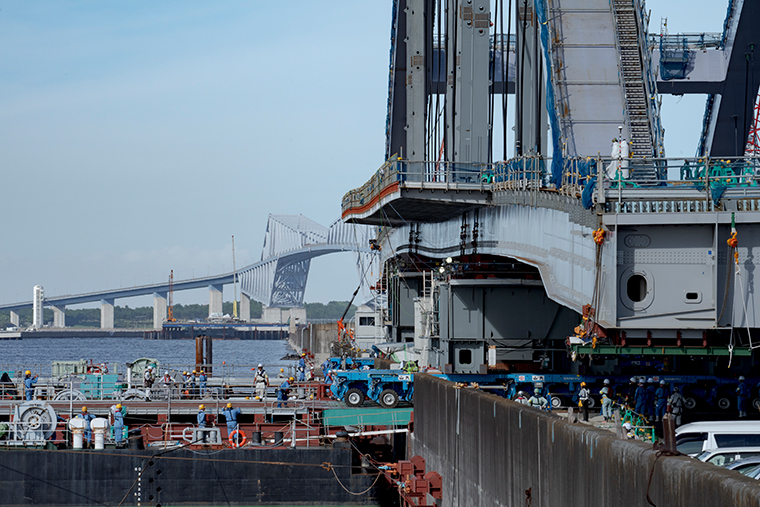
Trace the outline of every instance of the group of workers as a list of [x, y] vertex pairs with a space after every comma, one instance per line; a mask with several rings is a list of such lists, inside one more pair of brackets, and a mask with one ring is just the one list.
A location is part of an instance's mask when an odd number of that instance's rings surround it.
[[[110, 425], [113, 431], [113, 439], [117, 448], [122, 447], [126, 441], [124, 435], [124, 417], [127, 412], [126, 408], [121, 403], [117, 403], [109, 408], [109, 412], [108, 416]], [[92, 431], [91, 422], [97, 417], [89, 412], [87, 406], [81, 406], [81, 412], [74, 417], [85, 421], [85, 426], [83, 435], [86, 447], [90, 446], [92, 442]]]
[[[669, 412], [674, 416], [676, 426], [681, 426], [682, 416], [686, 407], [686, 400], [678, 387], [673, 387], [672, 392], [665, 380], [656, 381], [651, 376], [647, 379], [632, 377], [629, 382], [628, 389], [622, 388], [619, 397], [621, 405], [626, 405], [636, 413], [653, 422], [661, 422], [665, 414]], [[750, 395], [750, 387], [745, 381], [745, 376], [738, 376], [738, 385], [735, 389], [737, 400], [737, 407], [740, 418], [747, 417], [747, 405]], [[605, 379], [604, 386], [600, 392], [602, 403], [601, 413], [605, 421], [612, 420], [612, 393], [609, 380]], [[590, 394], [585, 382], [581, 382], [578, 395], [579, 405], [583, 413], [584, 420], [588, 420], [587, 411]]]
[[[645, 383], [643, 378], [639, 380], [633, 394], [633, 406], [635, 412], [646, 417], [647, 419], [659, 422], [665, 414], [670, 394], [667, 384], [664, 380], [660, 380], [657, 388], [653, 378], [649, 377]], [[636, 383], [636, 378], [630, 378], [630, 385]], [[629, 393], [629, 406], [631, 401]], [[630, 393], [631, 387], [628, 388]]]
[[[238, 417], [242, 411], [238, 408], [233, 408], [232, 403], [227, 403], [225, 408], [220, 413], [220, 415], [224, 415], [227, 423], [228, 431], [231, 432], [238, 428], [237, 416]], [[197, 420], [197, 424], [199, 428], [205, 428], [207, 425], [206, 408], [204, 404], [198, 406]]]
[[551, 410], [551, 405], [550, 398], [548, 399], [541, 394], [541, 390], [535, 387], [533, 397], [532, 395], [529, 399], [524, 391], [519, 391], [516, 396], [514, 400], [519, 403], [527, 405], [534, 408], [538, 408], [546, 410]]
[[[674, 387], [672, 393], [664, 379], [656, 383], [652, 377], [647, 379], [631, 377], [627, 391], [621, 388], [617, 398], [620, 405], [626, 405], [638, 414], [654, 422], [660, 422], [666, 413], [670, 412], [674, 417], [676, 426], [680, 426], [686, 404], [686, 400], [678, 387]], [[533, 395], [529, 399], [524, 391], [518, 391], [513, 401], [533, 407], [547, 410], [551, 410], [551, 393], [547, 392], [545, 397], [541, 395], [541, 389], [536, 388]], [[606, 422], [613, 420], [613, 405], [614, 393], [609, 379], [604, 379], [602, 388], [599, 392], [601, 399], [601, 415]], [[744, 377], [740, 375], [736, 389], [739, 417], [747, 417], [746, 407], [750, 394], [750, 388], [745, 381]], [[591, 404], [591, 392], [585, 381], [581, 382], [577, 393], [578, 405], [583, 421], [589, 421], [588, 410]]]

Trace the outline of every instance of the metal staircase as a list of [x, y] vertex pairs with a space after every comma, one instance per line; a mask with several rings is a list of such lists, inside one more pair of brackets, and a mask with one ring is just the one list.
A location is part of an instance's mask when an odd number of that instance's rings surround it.
[[[639, 27], [633, 0], [613, 0], [611, 4], [616, 25], [620, 59], [620, 71], [624, 92], [624, 97], [629, 127], [631, 152], [634, 159], [651, 158], [655, 156], [652, 115], [657, 112], [650, 110], [650, 101], [646, 81], [648, 60], [643, 53], [647, 51], [646, 38], [641, 37], [642, 31]], [[648, 165], [634, 169], [632, 179], [645, 181], [657, 179], [656, 169]]]

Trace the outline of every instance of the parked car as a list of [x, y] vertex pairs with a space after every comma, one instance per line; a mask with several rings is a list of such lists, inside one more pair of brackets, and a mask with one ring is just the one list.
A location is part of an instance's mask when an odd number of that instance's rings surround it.
[[728, 464], [725, 468], [738, 471], [744, 474], [753, 469], [760, 466], [760, 456], [752, 456], [754, 457], [743, 458], [732, 462]]
[[760, 479], [760, 464], [758, 464], [753, 467], [743, 471], [742, 473], [748, 477], [755, 479]]
[[696, 457], [701, 461], [724, 467], [736, 461], [751, 457], [760, 456], [760, 447], [737, 447], [735, 448], [721, 448], [704, 451]]
[[679, 452], [693, 456], [700, 454], [700, 452], [719, 448], [760, 446], [760, 421], [706, 421], [687, 424], [676, 429], [676, 444]]

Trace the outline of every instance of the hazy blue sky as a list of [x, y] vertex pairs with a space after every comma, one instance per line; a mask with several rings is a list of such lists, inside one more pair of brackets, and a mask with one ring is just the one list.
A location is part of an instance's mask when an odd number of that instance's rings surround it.
[[[326, 226], [340, 215], [340, 199], [345, 192], [362, 184], [383, 161], [391, 0], [269, 1], [0, 1], [0, 155], [3, 193], [0, 202], [0, 304], [31, 299], [32, 286], [42, 284], [50, 296], [161, 281], [173, 270], [177, 279], [231, 271], [232, 263], [230, 236], [235, 235], [238, 266], [259, 261], [268, 214], [302, 214]], [[669, 17], [670, 32], [722, 30], [726, 2], [651, 0], [650, 32], [659, 32], [660, 17]], [[702, 96], [663, 98], [667, 154], [674, 156], [694, 154], [705, 102]], [[348, 299], [358, 282], [350, 253], [314, 260], [306, 296], [307, 302]], [[176, 294], [178, 302], [208, 302], [206, 290]], [[116, 301], [120, 305], [150, 304], [150, 299]]]

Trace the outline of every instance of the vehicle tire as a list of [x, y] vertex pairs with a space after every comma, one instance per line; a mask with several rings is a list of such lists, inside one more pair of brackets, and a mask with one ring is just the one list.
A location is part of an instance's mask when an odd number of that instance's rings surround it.
[[385, 389], [381, 394], [379, 400], [380, 405], [386, 408], [395, 408], [399, 401], [399, 397], [395, 390], [391, 389]]
[[697, 407], [697, 403], [695, 399], [690, 397], [688, 397], [684, 399], [684, 407], [688, 410], [692, 410]]
[[348, 390], [344, 398], [346, 405], [350, 407], [357, 407], [362, 405], [365, 401], [365, 397], [361, 390], [354, 388]]
[[731, 406], [731, 401], [727, 398], [723, 397], [725, 398], [720, 398], [717, 403], [717, 406], [722, 410], [726, 410], [730, 408]]
[[553, 395], [551, 399], [551, 408], [553, 409], [557, 409], [561, 408], [562, 404], [562, 400], [559, 396]]
[[752, 408], [753, 406], [756, 410], [760, 410], [760, 398], [755, 398], [752, 402]]

